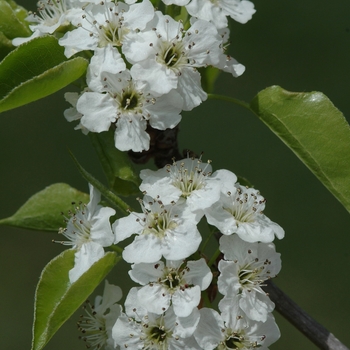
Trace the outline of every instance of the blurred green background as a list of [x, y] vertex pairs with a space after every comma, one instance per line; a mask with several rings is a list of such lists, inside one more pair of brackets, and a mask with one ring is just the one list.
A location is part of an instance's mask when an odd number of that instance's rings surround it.
[[[276, 282], [289, 296], [344, 343], [350, 347], [350, 297], [350, 252], [350, 216], [345, 210], [281, 141], [275, 136], [253, 115], [238, 106], [218, 101], [207, 101], [190, 113], [184, 113], [179, 136], [180, 148], [204, 153], [203, 159], [213, 159], [213, 169], [226, 168], [249, 179], [268, 200], [266, 214], [286, 230], [286, 238], [276, 243], [277, 249], [282, 254], [283, 268]], [[350, 0], [319, 1], [313, 0], [255, 0], [257, 12], [245, 26], [234, 22], [232, 27], [230, 53], [248, 68], [242, 77], [235, 79], [222, 73], [216, 85], [218, 93], [250, 101], [259, 90], [271, 85], [280, 85], [289, 91], [323, 91], [349, 120], [350, 116]], [[87, 193], [87, 184], [79, 175], [67, 152], [69, 148], [87, 169], [99, 178], [104, 179], [88, 137], [73, 129], [74, 125], [66, 122], [62, 111], [68, 107], [61, 92], [27, 106], [1, 114], [0, 122], [0, 155], [1, 171], [0, 194], [0, 217], [11, 216], [28, 197], [52, 183], [65, 182]], [[44, 233], [1, 227], [0, 311], [1, 348], [14, 350], [30, 348], [34, 291], [41, 269], [65, 248], [60, 245], [52, 244], [50, 240], [58, 238], [56, 233]], [[53, 337], [46, 349], [84, 349], [84, 343], [79, 340], [75, 324], [81, 310]], [[283, 319], [276, 315], [282, 334], [281, 339], [270, 349], [317, 349], [313, 345]], [[114, 270], [108, 277], [110, 282], [122, 284], [127, 274], [120, 275]], [[31, 10], [35, 10], [35, 2], [22, 0], [21, 4]]]

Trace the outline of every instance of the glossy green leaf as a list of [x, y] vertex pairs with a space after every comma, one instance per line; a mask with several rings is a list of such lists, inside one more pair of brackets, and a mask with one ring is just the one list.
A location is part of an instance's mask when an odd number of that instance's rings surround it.
[[58, 183], [50, 186], [32, 196], [13, 216], [0, 220], [0, 225], [5, 225], [29, 229], [44, 231], [58, 231], [59, 228], [64, 225], [64, 219], [61, 213], [67, 214], [69, 210], [72, 210], [72, 202], [80, 203], [78, 202], [89, 203], [89, 195], [81, 192], [63, 183]]
[[34, 39], [21, 45], [10, 53], [0, 64], [0, 112], [21, 106], [49, 95], [61, 89], [77, 79], [85, 72], [88, 63], [85, 59], [78, 57], [68, 61], [64, 55], [64, 48], [58, 45], [57, 39], [50, 36], [46, 36]]
[[69, 270], [73, 268], [74, 264], [74, 256], [75, 250], [71, 249], [65, 251], [48, 263], [42, 272], [37, 287], [35, 295], [35, 301], [33, 331], [32, 350], [38, 350], [42, 349], [62, 325], [80, 306], [84, 302], [120, 259], [114, 252], [108, 252], [75, 282], [70, 285], [68, 274]]
[[118, 196], [112, 191], [110, 190], [83, 168], [75, 157], [72, 153], [70, 153], [72, 158], [76, 165], [79, 171], [85, 179], [97, 189], [101, 192], [101, 193], [109, 202], [112, 206], [120, 210], [122, 213], [127, 214], [129, 213], [130, 206], [126, 203]]
[[344, 206], [350, 212], [350, 127], [343, 115], [324, 94], [319, 92], [297, 93], [287, 91], [277, 86], [272, 86], [260, 92], [251, 103], [251, 108], [258, 116], [300, 159], [317, 177]]
[[140, 181], [134, 170], [133, 166], [126, 152], [119, 151], [115, 146], [114, 141], [114, 130], [109, 130], [111, 131], [100, 133], [89, 133], [90, 138], [99, 158], [111, 189], [116, 193], [120, 195], [127, 196], [140, 192], [139, 188]]
[[18, 5], [13, 1], [0, 0], [0, 30], [7, 38], [12, 39], [18, 37], [29, 37], [32, 33], [24, 19], [28, 14], [26, 10], [22, 7]]

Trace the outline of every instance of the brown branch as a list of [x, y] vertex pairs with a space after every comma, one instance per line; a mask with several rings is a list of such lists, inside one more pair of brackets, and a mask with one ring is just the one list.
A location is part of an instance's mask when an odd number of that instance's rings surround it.
[[313, 319], [272, 282], [267, 280], [267, 285], [263, 288], [265, 292], [267, 292], [270, 298], [275, 304], [275, 309], [292, 324], [309, 339], [318, 347], [325, 350], [348, 350], [350, 349], [343, 344], [331, 333], [325, 328]]

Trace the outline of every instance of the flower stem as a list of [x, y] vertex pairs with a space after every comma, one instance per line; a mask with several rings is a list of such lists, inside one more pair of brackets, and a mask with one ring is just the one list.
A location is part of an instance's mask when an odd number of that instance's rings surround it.
[[215, 252], [211, 258], [208, 263], [208, 267], [211, 267], [216, 260], [217, 258], [221, 253], [221, 250], [220, 252], [219, 247]]
[[123, 248], [122, 248], [117, 245], [114, 244], [109, 247], [109, 248], [114, 251], [118, 253], [122, 254], [123, 250]]
[[227, 96], [215, 94], [208, 94], [208, 97], [211, 99], [221, 100], [239, 105], [251, 111], [250, 104], [245, 102], [238, 99]]

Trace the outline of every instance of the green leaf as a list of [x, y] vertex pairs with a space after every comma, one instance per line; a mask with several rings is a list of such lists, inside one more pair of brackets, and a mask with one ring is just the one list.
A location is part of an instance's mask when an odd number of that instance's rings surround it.
[[287, 91], [278, 86], [272, 86], [260, 92], [251, 103], [251, 108], [268, 127], [287, 145], [345, 207], [350, 213], [350, 127], [343, 115], [324, 94], [319, 92], [297, 93]]
[[32, 33], [24, 19], [28, 14], [26, 10], [22, 7], [18, 5], [13, 1], [8, 1], [0, 0], [0, 30], [7, 38], [12, 39], [18, 37], [29, 37]]
[[115, 146], [114, 141], [114, 130], [111, 129], [110, 131], [101, 133], [89, 133], [90, 138], [99, 158], [111, 189], [116, 193], [120, 195], [127, 196], [140, 192], [139, 188], [140, 180], [137, 176], [126, 152], [119, 151]]
[[35, 295], [35, 301], [33, 331], [32, 350], [39, 350], [43, 348], [62, 325], [80, 306], [84, 302], [120, 259], [115, 253], [111, 252], [106, 253], [105, 256], [98, 261], [74, 283], [70, 285], [68, 273], [74, 266], [74, 256], [75, 250], [70, 249], [63, 252], [58, 256], [49, 262], [43, 270], [38, 283]]
[[130, 206], [126, 203], [112, 191], [110, 190], [83, 168], [73, 154], [70, 151], [70, 154], [79, 171], [85, 179], [97, 189], [101, 192], [101, 193], [110, 203], [114, 207], [115, 207], [125, 214], [128, 214]]
[[64, 55], [64, 48], [58, 45], [57, 39], [50, 36], [47, 36], [34, 39], [21, 45], [10, 53], [0, 64], [0, 112], [15, 108], [34, 101], [49, 95], [59, 90], [79, 78], [85, 71], [88, 63], [85, 59], [78, 57], [67, 61]]
[[89, 203], [89, 195], [81, 192], [63, 183], [58, 183], [50, 186], [32, 196], [13, 216], [0, 220], [0, 225], [5, 225], [44, 231], [58, 231], [60, 227], [65, 223], [61, 213], [66, 213], [72, 209], [72, 202], [80, 203], [78, 202]]

